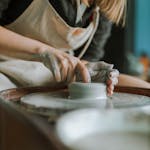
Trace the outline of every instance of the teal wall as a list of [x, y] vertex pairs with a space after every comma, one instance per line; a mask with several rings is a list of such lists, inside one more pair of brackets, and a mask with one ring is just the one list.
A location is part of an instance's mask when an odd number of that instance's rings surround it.
[[135, 53], [138, 55], [140, 55], [143, 49], [150, 57], [150, 0], [135, 0], [135, 39], [134, 43]]

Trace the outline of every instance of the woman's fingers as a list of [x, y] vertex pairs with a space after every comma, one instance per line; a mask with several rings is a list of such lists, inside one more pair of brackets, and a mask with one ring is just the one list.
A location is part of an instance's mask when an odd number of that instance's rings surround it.
[[68, 65], [68, 60], [64, 58], [65, 59], [61, 60], [61, 79], [62, 81], [66, 81], [67, 77], [69, 64]]
[[74, 80], [76, 74], [79, 74], [81, 77], [82, 81], [87, 82], [91, 82], [91, 78], [88, 70], [84, 63], [81, 62], [78, 58], [71, 56], [67, 54], [63, 55], [68, 59], [69, 65], [70, 67], [68, 73], [68, 78], [67, 76], [68, 80], [66, 81], [70, 82]]
[[91, 78], [88, 70], [84, 64], [80, 61], [79, 60], [76, 67], [76, 71], [74, 71], [80, 74], [83, 81], [84, 82], [91, 82]]
[[69, 64], [70, 64], [68, 69], [67, 80], [68, 83], [73, 82], [75, 77], [75, 68], [77, 63], [74, 59], [74, 61], [70, 61]]
[[110, 72], [109, 77], [111, 78], [115, 78], [119, 76], [119, 71], [116, 69], [112, 69]]
[[[63, 71], [62, 72], [62, 77], [63, 75], [62, 81], [69, 83], [70, 82], [74, 79], [75, 72], [75, 68], [77, 64], [77, 62], [78, 62], [76, 58], [65, 53], [62, 54], [64, 55], [62, 55], [64, 59], [63, 58], [62, 65], [62, 70], [65, 70]], [[64, 61], [65, 59], [65, 63], [63, 63]]]
[[59, 82], [61, 81], [61, 78], [60, 67], [58, 63], [59, 63], [57, 58], [53, 55], [49, 55], [49, 66], [56, 81]]
[[118, 83], [119, 71], [115, 69], [112, 69], [109, 73], [107, 81], [106, 81], [109, 86], [109, 84], [116, 85]]
[[55, 55], [52, 54], [54, 53], [45, 52], [41, 54], [40, 55], [45, 66], [50, 69], [56, 81], [59, 82], [61, 81], [60, 68], [58, 62], [58, 60]]
[[73, 82], [75, 78], [75, 70], [73, 69], [71, 65], [70, 65], [68, 69], [67, 79], [66, 82], [69, 83]]
[[45, 52], [40, 55], [42, 59], [42, 60], [46, 67], [50, 69], [54, 77], [57, 82], [72, 82], [70, 81], [74, 80], [76, 73], [79, 73], [81, 78], [84, 82], [90, 82], [91, 80], [91, 78], [88, 70], [86, 66], [77, 58], [69, 55], [63, 52], [57, 51], [58, 50], [54, 51]]
[[108, 81], [106, 81], [107, 87], [107, 92], [110, 97], [113, 93], [114, 87], [118, 82], [118, 77], [116, 76], [117, 77], [112, 77], [106, 80]]
[[113, 69], [115, 70], [110, 71], [108, 77], [107, 82], [106, 80], [107, 88], [107, 92], [110, 97], [113, 93], [114, 87], [118, 82], [118, 78], [119, 74], [118, 70], [117, 70]]
[[[59, 83], [60, 81], [63, 82], [68, 82], [68, 80], [72, 80], [71, 79], [74, 74], [75, 67], [77, 63], [77, 61], [74, 61], [74, 57], [71, 56], [65, 53], [59, 52], [59, 54], [57, 53], [55, 54], [55, 58], [56, 56], [59, 63], [60, 76], [61, 80], [60, 78]], [[57, 79], [56, 81], [58, 81]]]
[[116, 85], [118, 82], [118, 78], [117, 77], [115, 78], [111, 78], [107, 79], [106, 84], [109, 85], [111, 84]]
[[111, 85], [107, 85], [107, 92], [108, 96], [111, 96], [113, 93], [114, 89], [114, 85], [110, 84]]

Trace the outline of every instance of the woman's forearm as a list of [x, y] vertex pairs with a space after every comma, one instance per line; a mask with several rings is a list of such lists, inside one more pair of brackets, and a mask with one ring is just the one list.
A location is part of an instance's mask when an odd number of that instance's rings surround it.
[[33, 55], [39, 53], [39, 51], [43, 48], [44, 50], [44, 47], [48, 47], [49, 46], [45, 44], [36, 40], [31, 39], [18, 34], [11, 31], [5, 28], [0, 26], [0, 54], [6, 55], [7, 56], [23, 58], [26, 56], [31, 56], [31, 59]]
[[137, 87], [142, 88], [146, 88], [150, 89], [150, 83], [147, 82], [136, 77], [131, 76], [123, 74], [120, 74], [119, 78], [119, 82], [118, 85], [121, 86]]

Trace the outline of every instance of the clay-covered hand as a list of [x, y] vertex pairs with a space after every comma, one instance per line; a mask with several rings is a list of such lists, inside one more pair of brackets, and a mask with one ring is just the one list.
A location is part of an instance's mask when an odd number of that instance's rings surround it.
[[104, 83], [107, 85], [107, 91], [108, 95], [112, 95], [113, 93], [114, 87], [118, 82], [119, 71], [115, 69], [113, 69], [113, 65], [111, 64], [106, 63], [102, 61], [98, 61], [100, 62], [88, 62], [86, 65], [87, 68], [89, 72], [91, 77], [91, 81], [93, 82], [97, 82]]
[[107, 87], [107, 91], [108, 95], [112, 95], [113, 93], [114, 87], [118, 82], [119, 71], [115, 69], [113, 69], [113, 65], [111, 64], [106, 63], [102, 61], [98, 61], [100, 62], [90, 62], [86, 64], [87, 67], [89, 71], [91, 77], [91, 81], [93, 82], [97, 82], [106, 83]]
[[80, 73], [82, 81], [85, 82], [90, 82], [91, 80], [88, 70], [84, 63], [82, 63], [79, 59], [64, 52], [58, 51], [60, 50], [52, 49], [47, 49], [41, 52], [40, 53], [40, 58], [41, 60], [47, 68], [49, 68], [52, 73], [54, 78], [56, 82], [63, 82], [68, 83], [73, 81], [75, 76], [75, 73], [78, 72]]

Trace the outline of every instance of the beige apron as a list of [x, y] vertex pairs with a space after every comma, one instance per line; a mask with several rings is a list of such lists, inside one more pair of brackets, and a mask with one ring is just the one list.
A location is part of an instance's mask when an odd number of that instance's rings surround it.
[[[93, 21], [85, 28], [73, 27], [69, 26], [60, 16], [51, 5], [48, 0], [34, 0], [30, 5], [19, 18], [12, 23], [5, 27], [9, 29], [24, 36], [32, 38], [38, 40], [58, 49], [63, 51], [68, 52], [75, 50], [85, 44], [85, 46], [79, 56], [80, 58], [84, 54], [93, 37], [98, 25], [99, 13], [98, 9], [95, 10], [94, 17]], [[15, 81], [16, 85], [24, 86], [28, 86], [47, 85], [55, 81], [54, 80], [51, 71], [46, 68], [43, 64], [39, 62], [35, 62], [19, 60], [13, 60], [0, 63], [0, 72], [6, 75]], [[6, 87], [11, 88], [16, 86], [8, 79], [6, 83], [7, 85], [3, 86], [1, 81], [3, 80], [0, 76], [0, 90], [7, 89], [2, 87]], [[79, 20], [78, 14], [76, 19]], [[78, 32], [80, 34], [75, 34]]]
[[[82, 46], [89, 39], [93, 32], [94, 31], [95, 19], [87, 26], [87, 28], [72, 27], [67, 24], [60, 16], [55, 10], [49, 2], [48, 0], [33, 0], [33, 1], [30, 5], [18, 19], [6, 27], [7, 28], [22, 35], [38, 40], [58, 49], [65, 51], [75, 50]], [[76, 36], [77, 31], [79, 31], [77, 35]]]

